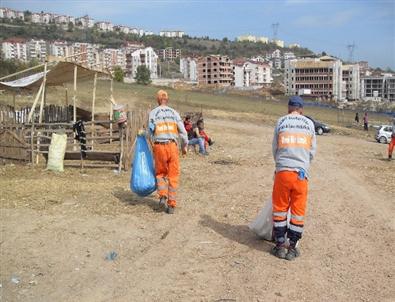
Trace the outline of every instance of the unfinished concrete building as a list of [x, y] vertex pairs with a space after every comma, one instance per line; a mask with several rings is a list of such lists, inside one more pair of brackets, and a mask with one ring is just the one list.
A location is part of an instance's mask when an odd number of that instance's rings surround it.
[[308, 92], [309, 95], [316, 97], [332, 98], [336, 100], [342, 100], [342, 64], [340, 60], [327, 56], [319, 58], [314, 58], [290, 60], [285, 61], [285, 72], [284, 83], [286, 87], [286, 95], [292, 95], [301, 94], [301, 92]]
[[228, 56], [214, 55], [209, 55], [209, 56], [198, 58], [198, 85], [203, 85], [230, 86], [233, 80], [233, 69], [232, 62]]
[[361, 78], [361, 98], [366, 101], [380, 101], [384, 100], [392, 102], [395, 102], [395, 77], [390, 75], [381, 75], [379, 76], [369, 76]]
[[342, 65], [342, 97], [348, 100], [358, 100], [360, 97], [360, 68], [358, 64], [351, 64], [347, 65]]

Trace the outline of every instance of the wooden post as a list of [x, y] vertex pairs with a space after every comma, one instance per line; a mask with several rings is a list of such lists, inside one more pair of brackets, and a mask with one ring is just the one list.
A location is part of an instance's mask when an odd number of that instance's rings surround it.
[[44, 68], [44, 76], [42, 84], [43, 85], [41, 97], [40, 109], [39, 116], [39, 123], [42, 123], [42, 116], [44, 104], [45, 98], [46, 79], [47, 65], [47, 63], [45, 63]]
[[97, 77], [97, 73], [95, 73], [94, 78], [93, 92], [92, 101], [92, 106], [91, 119], [92, 123], [91, 128], [91, 134], [92, 138], [91, 145], [92, 150], [94, 149], [93, 144], [94, 146], [94, 138], [93, 140], [94, 134], [94, 130], [95, 126], [94, 123], [95, 117], [94, 119], [95, 113], [95, 103], [96, 95]]
[[[112, 137], [113, 129], [113, 125], [112, 121], [113, 117], [113, 102], [112, 104], [113, 96], [113, 80], [111, 77], [110, 88], [110, 137]], [[110, 138], [110, 145], [112, 142], [112, 138]]]
[[28, 116], [27, 122], [29, 123], [31, 120], [35, 110], [36, 105], [41, 94], [43, 87], [43, 83], [41, 84], [34, 101]]
[[76, 107], [77, 89], [77, 65], [75, 65], [74, 68], [74, 82], [73, 99], [73, 123], [77, 122], [76, 121]]
[[124, 147], [123, 134], [123, 126], [120, 126], [119, 130], [120, 140], [120, 152], [119, 163], [118, 172], [120, 173], [122, 169], [123, 159], [123, 151]]
[[31, 147], [30, 145], [31, 149], [31, 161], [33, 167], [34, 165], [34, 130], [35, 132], [34, 128], [34, 124], [35, 122], [33, 117], [33, 119], [31, 129]]
[[66, 85], [64, 85], [65, 91], [65, 105], [68, 106], [69, 105], [68, 102], [68, 89]]
[[[46, 79], [47, 67], [47, 63], [45, 63], [44, 68], [44, 75], [42, 85], [41, 99], [39, 115], [39, 124], [43, 123], [42, 122], [42, 118], [44, 105], [45, 97]], [[40, 149], [40, 137], [38, 137], [42, 134], [39, 132], [37, 134], [37, 148], [38, 152]], [[38, 153], [37, 151], [36, 163], [38, 164], [39, 162], [39, 152]]]

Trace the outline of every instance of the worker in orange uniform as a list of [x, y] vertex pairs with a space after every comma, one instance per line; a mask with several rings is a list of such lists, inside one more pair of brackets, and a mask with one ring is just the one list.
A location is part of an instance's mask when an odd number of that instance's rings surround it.
[[[272, 195], [273, 209], [273, 233], [276, 245], [271, 252], [277, 257], [288, 260], [292, 260], [301, 255], [297, 246], [298, 241], [302, 236], [307, 199], [309, 174], [308, 172], [310, 164], [315, 154], [316, 148], [316, 138], [314, 125], [311, 120], [302, 115], [304, 103], [302, 98], [298, 96], [293, 96], [289, 99], [288, 106], [288, 114], [280, 118], [277, 123], [274, 134], [273, 143], [273, 154], [276, 166], [276, 171]], [[289, 208], [291, 213], [289, 226], [287, 226], [287, 216]], [[286, 245], [286, 235], [289, 240], [289, 246]]]
[[388, 148], [388, 159], [391, 160], [392, 160], [392, 156], [393, 150], [395, 146], [395, 118], [393, 119], [392, 130], [391, 141]]
[[167, 106], [169, 100], [167, 92], [160, 89], [157, 93], [157, 101], [159, 106], [152, 110], [149, 115], [149, 128], [151, 136], [151, 140], [153, 147], [157, 184], [157, 191], [159, 195], [160, 205], [166, 206], [166, 212], [173, 215], [176, 204], [176, 197], [179, 180], [180, 169], [179, 164], [179, 149], [177, 144], [179, 135], [182, 140], [182, 149], [184, 154], [186, 154], [188, 142], [187, 133], [180, 115], [173, 109]]

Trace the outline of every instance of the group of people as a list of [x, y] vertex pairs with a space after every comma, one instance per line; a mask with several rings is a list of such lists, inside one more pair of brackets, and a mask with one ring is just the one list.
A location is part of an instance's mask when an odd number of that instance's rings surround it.
[[[273, 208], [273, 235], [275, 242], [272, 252], [274, 256], [283, 259], [292, 260], [299, 256], [298, 243], [302, 236], [307, 202], [309, 172], [309, 167], [316, 150], [316, 140], [314, 123], [303, 115], [303, 109], [304, 103], [302, 97], [294, 96], [289, 99], [288, 106], [288, 114], [280, 118], [277, 123], [273, 139], [272, 147], [275, 164], [275, 177], [272, 196]], [[199, 153], [207, 154], [206, 146], [213, 143], [204, 131], [204, 124], [201, 119], [194, 126], [188, 115], [183, 122], [178, 112], [168, 106], [169, 97], [166, 91], [160, 90], [157, 94], [157, 101], [159, 106], [152, 110], [149, 115], [149, 127], [154, 156], [159, 204], [165, 206], [167, 213], [173, 214], [175, 210], [180, 171], [179, 166], [179, 149], [177, 145], [178, 137], [181, 137], [182, 153], [186, 155], [188, 145], [199, 145]], [[289, 209], [291, 214], [289, 225], [287, 219]]]
[[188, 145], [191, 146], [198, 146], [199, 148], [199, 154], [204, 155], [208, 155], [208, 146], [212, 146], [214, 143], [210, 137], [207, 134], [204, 129], [204, 123], [203, 119], [199, 119], [195, 124], [192, 123], [191, 118], [188, 114], [184, 120], [184, 125], [186, 132], [187, 130], [188, 138]]

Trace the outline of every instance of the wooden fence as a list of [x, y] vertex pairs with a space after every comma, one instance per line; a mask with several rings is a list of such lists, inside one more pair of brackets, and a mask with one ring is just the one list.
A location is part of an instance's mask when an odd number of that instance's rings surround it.
[[28, 108], [19, 111], [24, 112], [20, 116], [10, 107], [0, 107], [0, 158], [29, 162], [36, 165], [42, 157], [47, 159], [52, 133], [67, 133], [67, 147], [65, 157], [65, 166], [96, 167], [107, 167], [127, 170], [131, 167], [135, 138], [139, 129], [146, 127], [148, 119], [148, 111], [142, 110], [127, 111], [127, 124], [119, 125], [110, 119], [84, 122], [86, 138], [86, 157], [81, 156], [81, 143], [74, 138], [73, 123], [68, 120], [72, 117], [72, 107], [61, 107], [52, 105], [44, 108], [45, 122], [38, 124], [34, 114], [31, 123], [27, 123]]

